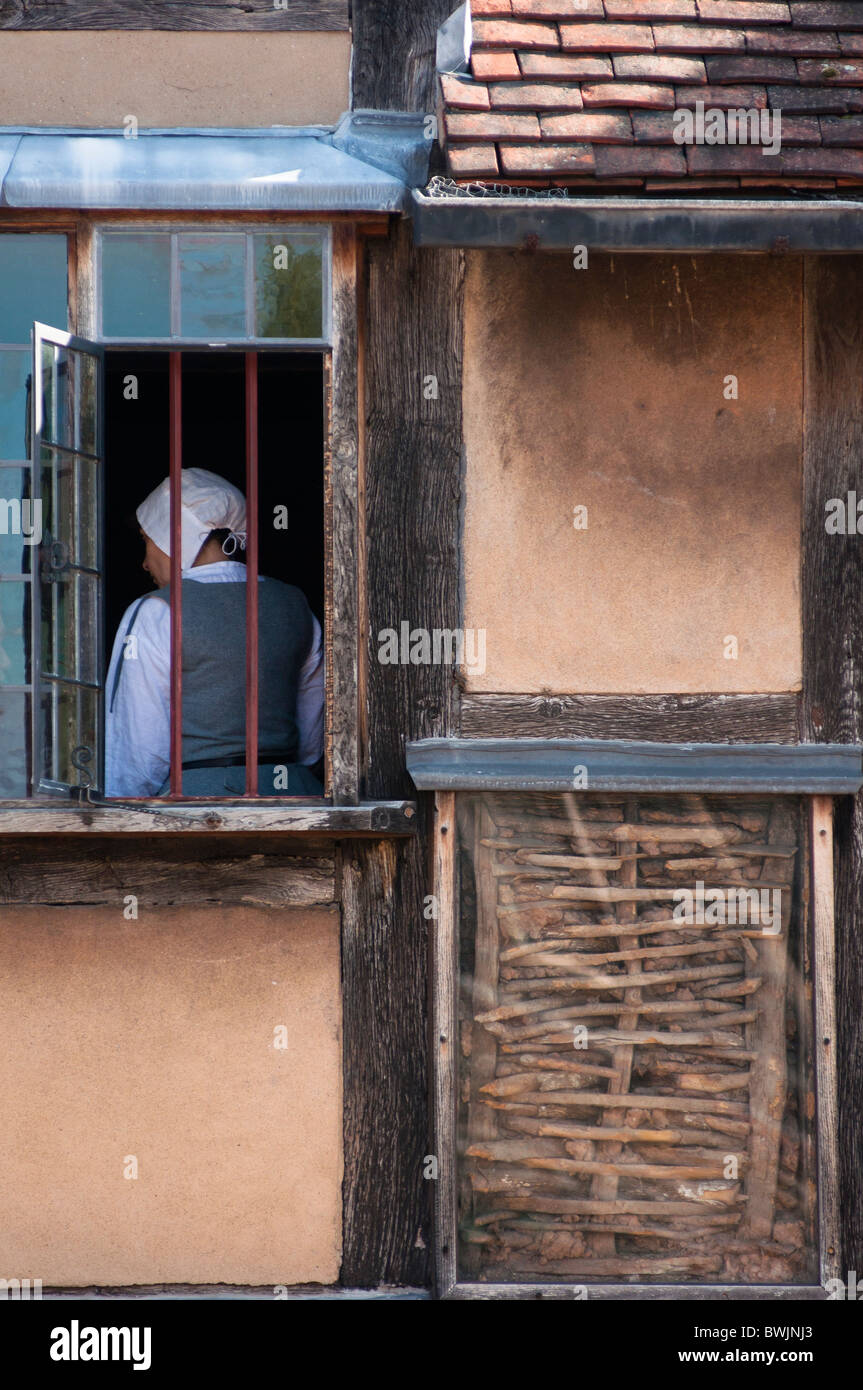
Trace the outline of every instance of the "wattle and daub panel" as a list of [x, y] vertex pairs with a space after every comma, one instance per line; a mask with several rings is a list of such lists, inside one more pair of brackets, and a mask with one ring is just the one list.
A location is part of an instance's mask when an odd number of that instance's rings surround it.
[[474, 795], [458, 797], [461, 853], [459, 1163], [459, 1280], [498, 1282], [817, 1283], [816, 1201], [806, 834], [801, 802], [795, 798], [554, 794]]

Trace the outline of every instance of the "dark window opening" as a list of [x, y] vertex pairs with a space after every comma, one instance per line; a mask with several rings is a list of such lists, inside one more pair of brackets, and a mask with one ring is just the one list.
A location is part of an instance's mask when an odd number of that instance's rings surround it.
[[[324, 362], [320, 354], [258, 353], [258, 506], [256, 518], [248, 517], [248, 530], [257, 522], [259, 574], [299, 587], [323, 630], [324, 608]], [[170, 433], [169, 352], [107, 352], [106, 357], [106, 632], [108, 652], [127, 607], [155, 589], [142, 567], [144, 548], [135, 513], [138, 506], [169, 473]], [[182, 468], [203, 468], [222, 477], [246, 494], [245, 353], [183, 352], [182, 357]], [[229, 558], [245, 559], [241, 551]]]
[[[259, 572], [302, 588], [320, 624], [324, 617], [323, 364], [320, 354], [259, 354]], [[168, 474], [169, 425], [168, 352], [106, 352], [106, 358], [106, 630], [109, 643], [128, 604], [153, 588], [142, 568], [143, 548], [135, 515], [136, 507]], [[183, 466], [209, 469], [245, 491], [244, 392], [244, 357], [242, 353], [193, 353], [183, 353]], [[274, 529], [274, 508], [288, 507], [288, 530]], [[129, 378], [137, 378], [137, 399], [126, 399]]]

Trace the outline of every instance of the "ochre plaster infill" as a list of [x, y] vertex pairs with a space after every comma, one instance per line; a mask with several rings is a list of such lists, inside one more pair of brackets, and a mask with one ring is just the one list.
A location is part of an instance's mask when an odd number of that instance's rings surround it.
[[[160, 1284], [329, 1284], [338, 1279], [341, 1241], [342, 1101], [339, 917], [337, 909], [183, 908], [141, 910], [137, 921], [125, 921], [120, 887], [117, 907], [6, 907], [0, 937], [0, 1108], [4, 1117], [0, 1141], [0, 1267], [5, 1277], [39, 1278], [48, 1286]], [[287, 1048], [275, 1048], [275, 1027], [287, 1027]], [[124, 1177], [130, 1155], [138, 1160], [138, 1178]]]
[[0, 31], [0, 126], [57, 126], [122, 128], [124, 119], [132, 114], [142, 127], [267, 127], [275, 125], [333, 124], [349, 106], [350, 34], [338, 32], [302, 33], [206, 33], [143, 31], [6, 31]]
[[[576, 271], [569, 255], [469, 252], [466, 297], [464, 400], [466, 455], [464, 557], [465, 627], [486, 629], [486, 671], [468, 675], [469, 690], [505, 693], [709, 693], [794, 691], [801, 682], [800, 551], [802, 421], [801, 264], [799, 258], [738, 257], [590, 256], [588, 270]], [[574, 506], [588, 507], [588, 530], [573, 529]], [[729, 374], [738, 376], [738, 400], [726, 399], [723, 383]], [[737, 660], [724, 657], [728, 636], [738, 639]]]

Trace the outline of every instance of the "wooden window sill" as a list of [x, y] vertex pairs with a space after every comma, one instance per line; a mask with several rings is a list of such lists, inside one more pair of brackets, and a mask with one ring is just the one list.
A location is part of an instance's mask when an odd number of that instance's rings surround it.
[[0, 801], [0, 835], [89, 833], [116, 834], [187, 833], [191, 832], [328, 834], [340, 838], [350, 836], [398, 836], [416, 833], [416, 803], [411, 801], [368, 801], [353, 805], [332, 805], [316, 801], [251, 802], [247, 801], [192, 801], [171, 803], [162, 798], [114, 804], [72, 804], [41, 801]]

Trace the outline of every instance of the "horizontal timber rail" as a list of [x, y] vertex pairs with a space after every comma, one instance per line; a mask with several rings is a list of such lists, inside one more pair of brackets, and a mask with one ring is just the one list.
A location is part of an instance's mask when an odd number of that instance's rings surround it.
[[214, 832], [262, 834], [272, 832], [369, 836], [410, 835], [416, 833], [416, 804], [411, 801], [372, 801], [346, 806], [287, 803], [283, 805], [250, 805], [248, 801], [166, 805], [165, 800], [121, 805], [84, 804], [74, 807], [41, 804], [31, 801], [5, 802], [0, 805], [0, 835], [72, 833], [130, 834]]
[[629, 1284], [613, 1285], [584, 1284], [578, 1285], [548, 1284], [458, 1284], [442, 1292], [441, 1297], [448, 1301], [550, 1300], [557, 1301], [584, 1300], [586, 1291], [589, 1300], [688, 1301], [826, 1301], [829, 1296], [826, 1289], [818, 1285], [664, 1285]]

